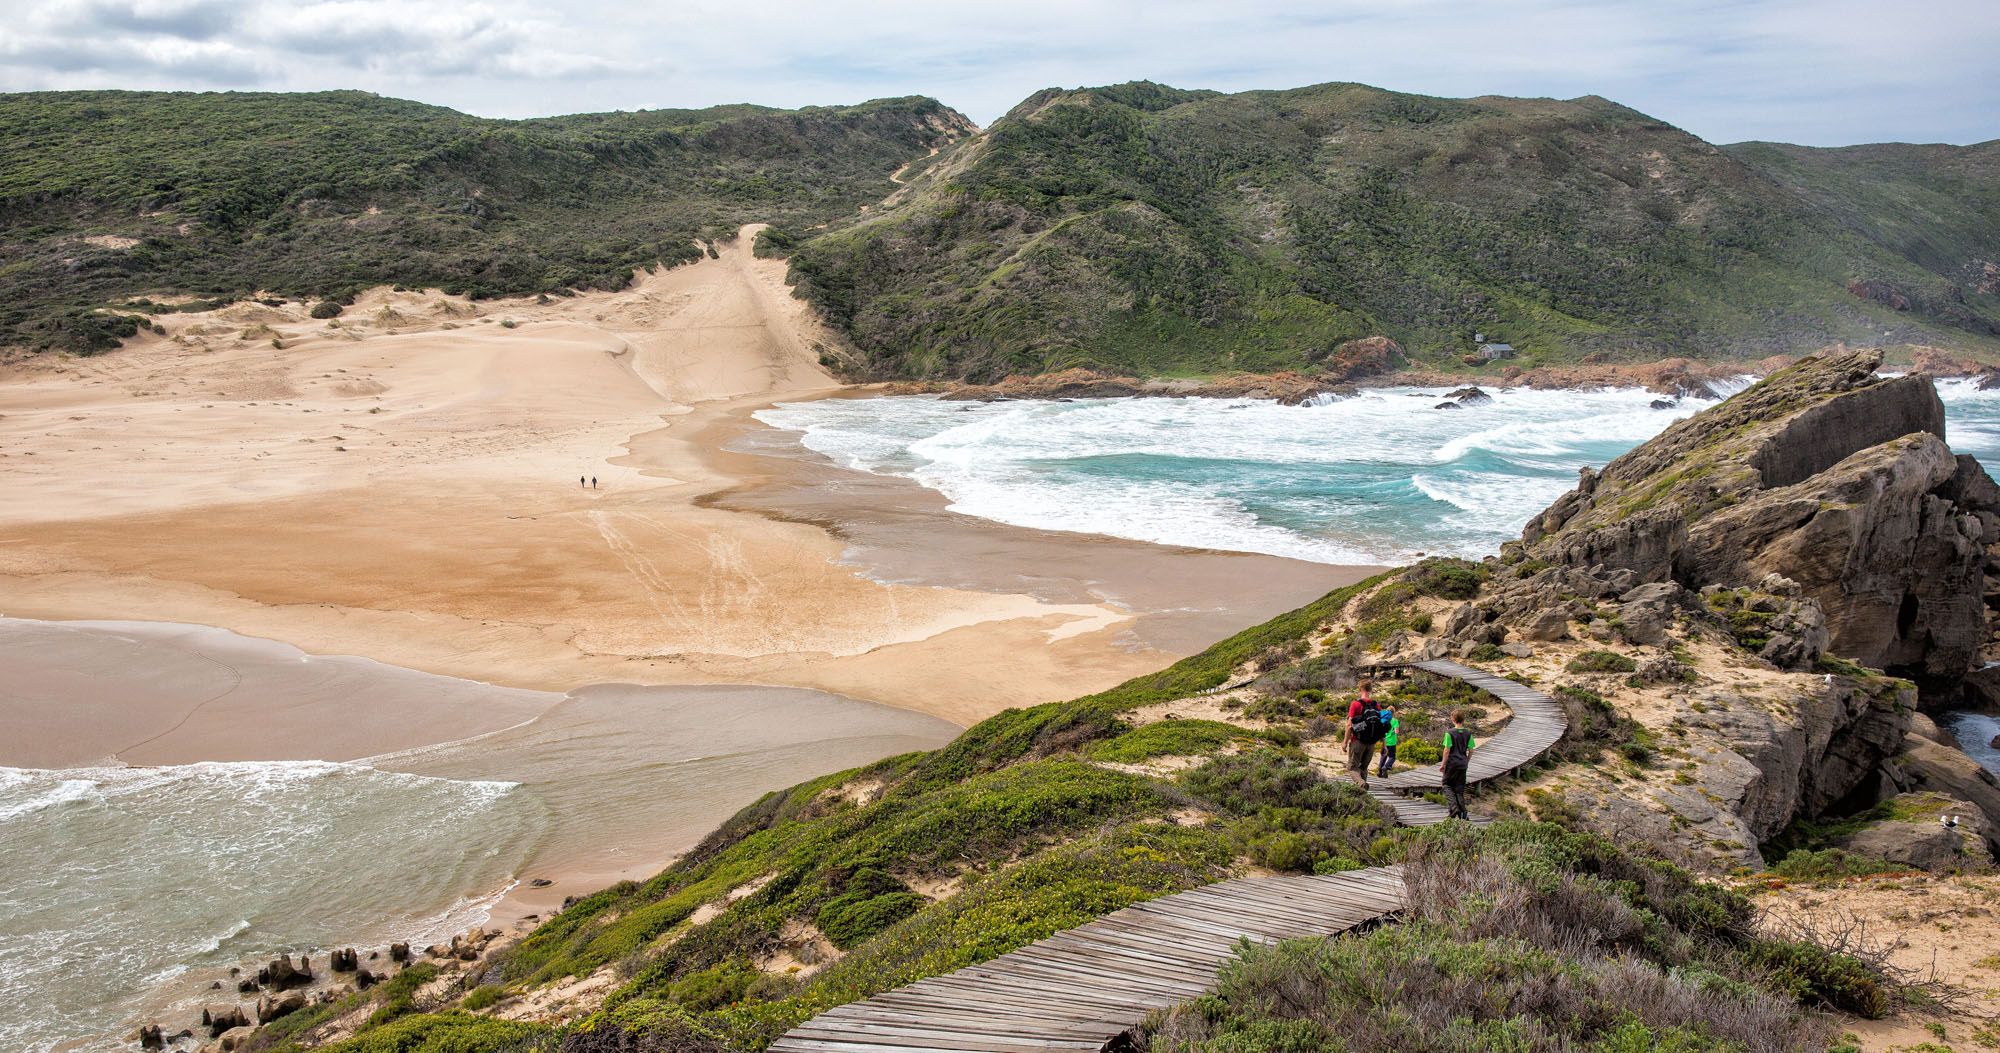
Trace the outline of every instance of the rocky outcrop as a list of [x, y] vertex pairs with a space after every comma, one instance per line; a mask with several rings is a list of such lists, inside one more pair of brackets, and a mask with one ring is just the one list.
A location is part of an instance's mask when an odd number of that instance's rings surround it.
[[1857, 856], [1890, 862], [1936, 873], [1990, 869], [1993, 861], [1987, 846], [1991, 828], [1980, 809], [1964, 801], [1937, 794], [1913, 794], [1897, 798], [1886, 817], [1865, 823], [1861, 828], [1834, 841], [1831, 846]]
[[1976, 807], [1985, 821], [1983, 833], [1991, 850], [2000, 855], [2000, 782], [1973, 759], [1955, 747], [1920, 736], [1912, 736], [1905, 741], [1903, 750], [1884, 766], [1886, 774], [1896, 788], [1906, 792], [1928, 792], [1941, 794]]
[[1627, 570], [1643, 582], [1676, 582], [1689, 588], [1749, 585], [1774, 572], [1797, 583], [1802, 595], [1818, 602], [1833, 652], [1870, 666], [1918, 677], [1928, 686], [1951, 687], [1972, 668], [1987, 637], [1988, 545], [2000, 541], [2000, 491], [1970, 457], [1954, 457], [1945, 442], [1943, 408], [1929, 379], [1918, 375], [1887, 379], [1875, 375], [1880, 352], [1852, 352], [1801, 361], [1720, 405], [1677, 424], [1596, 473], [1585, 470], [1577, 488], [1530, 523], [1523, 535], [1532, 556], [1557, 565]]

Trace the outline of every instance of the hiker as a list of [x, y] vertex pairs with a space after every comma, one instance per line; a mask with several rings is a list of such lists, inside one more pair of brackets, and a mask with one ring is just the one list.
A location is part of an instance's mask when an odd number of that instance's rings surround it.
[[1378, 777], [1387, 778], [1395, 763], [1400, 726], [1393, 703], [1385, 701], [1381, 704], [1380, 719], [1383, 726], [1382, 750], [1377, 771]]
[[1348, 751], [1347, 769], [1350, 775], [1363, 790], [1367, 789], [1369, 764], [1374, 745], [1381, 738], [1381, 714], [1372, 698], [1372, 682], [1363, 679], [1358, 686], [1358, 696], [1349, 708], [1347, 725], [1342, 734]]
[[580, 475], [579, 479], [579, 483], [580, 487], [586, 487], [586, 477]]
[[1473, 735], [1465, 726], [1466, 715], [1464, 709], [1457, 709], [1451, 715], [1452, 725], [1443, 738], [1444, 757], [1442, 766], [1443, 786], [1446, 797], [1449, 817], [1469, 821], [1465, 798], [1470, 753], [1476, 745]]
[[598, 484], [597, 477], [590, 477], [590, 488], [594, 490], [598, 488]]

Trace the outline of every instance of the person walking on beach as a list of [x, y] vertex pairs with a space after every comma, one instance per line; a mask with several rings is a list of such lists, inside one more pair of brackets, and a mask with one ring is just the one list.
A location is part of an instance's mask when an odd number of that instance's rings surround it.
[[1465, 799], [1470, 753], [1476, 745], [1472, 732], [1464, 726], [1466, 715], [1464, 709], [1454, 710], [1451, 719], [1452, 725], [1443, 738], [1444, 759], [1442, 766], [1443, 786], [1446, 798], [1449, 818], [1469, 820]]
[[1362, 680], [1359, 685], [1357, 699], [1350, 705], [1347, 724], [1343, 734], [1348, 753], [1347, 771], [1361, 789], [1367, 789], [1369, 764], [1374, 744], [1380, 737], [1380, 712], [1372, 698], [1372, 681]]
[[1385, 701], [1381, 704], [1380, 719], [1383, 726], [1382, 749], [1376, 776], [1386, 778], [1395, 764], [1400, 725], [1393, 703]]
[[580, 487], [586, 487], [586, 477], [580, 475], [579, 479], [579, 483]]
[[590, 477], [590, 488], [594, 490], [598, 488], [598, 484], [597, 477]]

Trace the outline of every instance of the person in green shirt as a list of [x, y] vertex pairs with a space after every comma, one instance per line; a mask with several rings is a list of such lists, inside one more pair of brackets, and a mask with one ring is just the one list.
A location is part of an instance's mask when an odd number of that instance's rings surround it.
[[1470, 754], [1475, 746], [1474, 736], [1465, 726], [1466, 714], [1462, 708], [1452, 713], [1452, 725], [1443, 738], [1442, 745], [1444, 755], [1442, 765], [1443, 787], [1447, 802], [1448, 813], [1451, 818], [1469, 820], [1465, 797]]
[[1399, 721], [1395, 714], [1395, 708], [1392, 703], [1385, 701], [1380, 706], [1381, 721], [1385, 730], [1377, 776], [1387, 778], [1395, 762], [1399, 730]]

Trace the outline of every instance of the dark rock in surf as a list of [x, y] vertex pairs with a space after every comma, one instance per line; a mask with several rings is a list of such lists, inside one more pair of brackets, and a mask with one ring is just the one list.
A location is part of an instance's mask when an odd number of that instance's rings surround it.
[[225, 1032], [237, 1027], [247, 1026], [250, 1022], [241, 1005], [233, 1004], [216, 1004], [204, 1006], [200, 1019], [201, 1026], [208, 1029], [211, 1038], [217, 1038]]
[[1668, 410], [1677, 408], [1679, 399], [1654, 399], [1649, 404], [1649, 408], [1656, 410]]
[[164, 1048], [164, 1039], [162, 1028], [156, 1024], [148, 1024], [140, 1027], [137, 1032], [137, 1040], [142, 1049], [156, 1050]]
[[351, 948], [331, 950], [329, 957], [329, 968], [333, 973], [352, 972], [358, 968], [359, 959], [357, 951]]
[[410, 945], [406, 942], [397, 942], [390, 945], [388, 949], [391, 961], [398, 963], [407, 963], [410, 959]]

